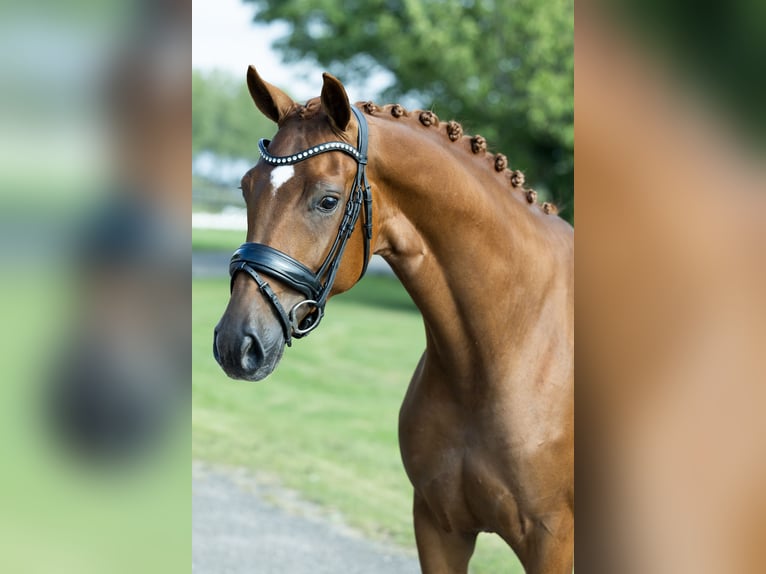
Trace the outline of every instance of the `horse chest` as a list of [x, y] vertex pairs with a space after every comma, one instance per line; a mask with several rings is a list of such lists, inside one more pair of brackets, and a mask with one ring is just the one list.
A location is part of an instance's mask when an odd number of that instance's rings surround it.
[[509, 508], [514, 506], [514, 497], [506, 480], [508, 460], [497, 456], [491, 444], [486, 441], [485, 430], [457, 405], [430, 396], [428, 401], [414, 393], [410, 393], [400, 412], [400, 445], [404, 466], [417, 494], [423, 497], [439, 519], [444, 529], [497, 530], [497, 515], [507, 515]]

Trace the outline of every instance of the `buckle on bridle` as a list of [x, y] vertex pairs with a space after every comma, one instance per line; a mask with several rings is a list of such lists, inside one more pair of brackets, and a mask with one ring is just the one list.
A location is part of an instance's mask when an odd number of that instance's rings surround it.
[[[319, 305], [315, 300], [308, 299], [300, 302], [293, 306], [289, 313], [289, 319], [292, 329], [292, 334], [294, 338], [300, 338], [306, 335], [315, 329], [319, 325], [324, 313], [324, 307]], [[297, 312], [303, 305], [309, 305], [314, 308], [304, 318], [299, 321], [297, 317]]]

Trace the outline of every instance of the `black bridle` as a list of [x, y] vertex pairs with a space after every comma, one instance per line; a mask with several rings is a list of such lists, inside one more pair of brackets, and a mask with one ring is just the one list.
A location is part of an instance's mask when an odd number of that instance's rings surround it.
[[[337, 141], [320, 144], [288, 156], [274, 156], [268, 153], [269, 140], [261, 139], [258, 144], [261, 157], [266, 163], [275, 166], [295, 164], [320, 154], [333, 151], [343, 152], [355, 159], [357, 166], [355, 179], [337, 235], [324, 261], [316, 272], [290, 256], [265, 244], [255, 243], [243, 243], [233, 254], [230, 263], [231, 289], [237, 272], [244, 271], [254, 279], [260, 290], [272, 304], [282, 325], [286, 344], [290, 347], [292, 338], [302, 338], [316, 328], [324, 315], [324, 308], [335, 279], [345, 248], [363, 208], [365, 221], [363, 227], [364, 249], [364, 260], [360, 278], [365, 274], [370, 256], [370, 246], [372, 235], [372, 196], [366, 173], [368, 136], [367, 122], [362, 112], [351, 106], [358, 123], [358, 139], [356, 148], [344, 142]], [[296, 304], [288, 313], [281, 304], [276, 294], [258, 272], [269, 275], [304, 295], [306, 299]], [[310, 308], [308, 313], [300, 322], [297, 317], [298, 310], [304, 306]]]

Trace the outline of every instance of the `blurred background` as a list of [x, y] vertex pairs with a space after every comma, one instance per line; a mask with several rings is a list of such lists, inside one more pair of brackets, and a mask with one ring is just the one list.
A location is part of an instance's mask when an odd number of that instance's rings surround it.
[[576, 277], [577, 473], [579, 510], [576, 561], [577, 571], [640, 573], [763, 572], [766, 567], [766, 416], [766, 368], [763, 351], [766, 340], [766, 228], [763, 223], [766, 194], [764, 103], [766, 92], [762, 71], [766, 57], [763, 2], [743, 0], [720, 5], [688, 2], [579, 2], [576, 8], [576, 99], [578, 240]]
[[127, 2], [81, 0], [58, 2], [4, 2], [0, 8], [0, 311], [2, 323], [0, 406], [0, 572], [167, 572], [188, 569], [191, 535], [189, 466], [190, 336], [189, 238], [190, 44], [190, 7], [185, 1]]

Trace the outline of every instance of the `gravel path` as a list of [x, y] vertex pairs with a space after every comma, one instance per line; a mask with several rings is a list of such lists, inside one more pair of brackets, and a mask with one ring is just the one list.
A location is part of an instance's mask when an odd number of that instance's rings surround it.
[[345, 525], [339, 516], [329, 515], [314, 505], [303, 501], [293, 492], [257, 479], [243, 471], [213, 468], [195, 462], [192, 475], [192, 572], [200, 574], [416, 574], [420, 572], [416, 556], [402, 550], [367, 540]]

